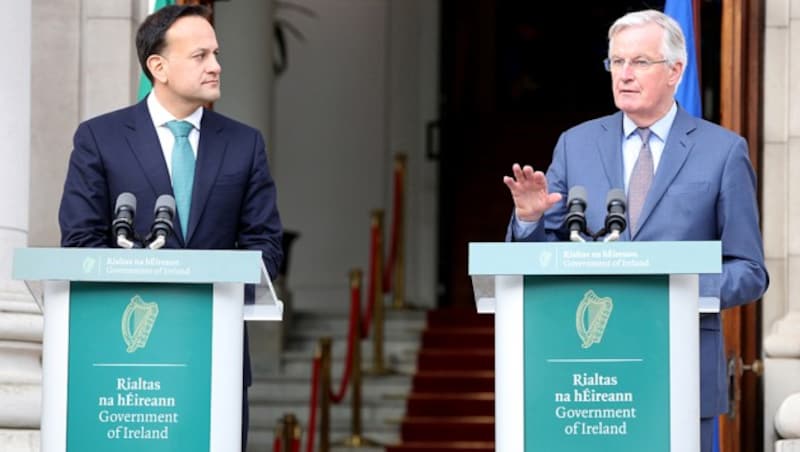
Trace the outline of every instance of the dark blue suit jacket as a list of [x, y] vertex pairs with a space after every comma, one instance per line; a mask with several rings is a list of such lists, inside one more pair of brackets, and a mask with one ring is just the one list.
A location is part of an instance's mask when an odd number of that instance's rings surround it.
[[[761, 298], [768, 285], [768, 274], [765, 266], [755, 191], [755, 179], [744, 138], [707, 121], [693, 117], [679, 107], [640, 217], [639, 228], [632, 237], [626, 228], [621, 240], [652, 241], [688, 241], [721, 240], [723, 268], [722, 275], [700, 275], [700, 296], [719, 297], [722, 309], [736, 306]], [[562, 193], [562, 201], [547, 212], [531, 235], [522, 239], [528, 241], [568, 240], [568, 232], [564, 227], [567, 197], [570, 187], [584, 185], [588, 194], [586, 217], [588, 229], [595, 232], [603, 229], [606, 212], [605, 197], [611, 188], [624, 188], [622, 149], [622, 112], [577, 125], [562, 134], [556, 146], [552, 163], [547, 172], [549, 191]], [[727, 410], [727, 383], [720, 314], [702, 314], [700, 320], [701, 417], [714, 416]], [[512, 240], [512, 229], [510, 224], [506, 239]]]
[[[62, 236], [61, 245], [65, 247], [110, 247], [116, 244], [110, 228], [117, 196], [125, 191], [136, 195], [138, 206], [134, 224], [137, 235], [142, 238], [148, 234], [154, 218], [153, 211], [156, 198], [163, 194], [173, 195], [171, 183], [163, 153], [145, 101], [138, 104], [91, 119], [81, 124], [76, 131], [59, 213], [59, 220]], [[282, 258], [281, 236], [282, 230], [277, 208], [275, 184], [269, 172], [263, 138], [257, 130], [206, 109], [202, 117], [187, 237], [183, 237], [177, 217], [175, 232], [167, 240], [167, 248], [260, 250], [269, 275], [276, 277]], [[245, 368], [245, 380], [249, 385], [250, 375], [248, 362]]]

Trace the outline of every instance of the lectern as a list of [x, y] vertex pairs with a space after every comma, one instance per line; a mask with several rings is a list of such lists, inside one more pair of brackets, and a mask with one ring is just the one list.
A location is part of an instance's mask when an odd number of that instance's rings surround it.
[[719, 299], [698, 297], [698, 275], [721, 273], [721, 247], [719, 242], [595, 242], [591, 243], [470, 243], [469, 248], [469, 273], [472, 277], [478, 312], [495, 314], [495, 393], [496, 451], [501, 452], [540, 452], [617, 451], [684, 452], [700, 451], [699, 345], [699, 312], [719, 311]]
[[[42, 452], [161, 451], [232, 451], [241, 449], [243, 320], [281, 320], [282, 304], [276, 297], [258, 251], [76, 249], [72, 248], [29, 248], [14, 250], [13, 278], [25, 280], [44, 312], [41, 448]], [[243, 305], [244, 283], [257, 284], [255, 305]], [[41, 291], [34, 282], [43, 281]]]

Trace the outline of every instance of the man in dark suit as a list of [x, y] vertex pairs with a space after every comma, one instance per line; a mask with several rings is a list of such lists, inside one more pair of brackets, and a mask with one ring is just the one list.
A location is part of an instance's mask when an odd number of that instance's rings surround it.
[[[567, 240], [569, 235], [563, 224], [567, 213], [566, 194], [576, 185], [584, 186], [588, 194], [586, 217], [588, 229], [597, 231], [603, 228], [606, 212], [605, 197], [610, 189], [625, 187], [628, 198], [629, 227], [622, 235], [621, 240], [653, 241], [696, 240], [721, 240], [723, 268], [721, 275], [700, 275], [700, 296], [719, 298], [722, 310], [760, 299], [769, 284], [764, 261], [755, 191], [755, 178], [745, 140], [732, 132], [704, 120], [692, 117], [675, 102], [674, 94], [686, 64], [685, 40], [678, 24], [660, 12], [651, 10], [631, 13], [617, 20], [609, 30], [609, 52], [606, 67], [611, 73], [614, 101], [620, 112], [581, 124], [563, 133], [557, 143], [547, 175], [528, 166], [513, 165], [513, 177], [503, 178], [514, 199], [515, 209], [507, 234], [507, 241], [546, 241]], [[713, 424], [717, 415], [727, 410], [727, 385], [720, 314], [702, 314], [700, 320], [701, 443], [703, 451], [711, 451]]]
[[[136, 195], [140, 213], [135, 219], [135, 233], [142, 238], [148, 234], [153, 217], [149, 215], [157, 197], [163, 194], [175, 195], [177, 207], [174, 231], [165, 244], [170, 248], [260, 250], [269, 275], [275, 276], [282, 260], [281, 236], [282, 230], [278, 212], [275, 186], [268, 169], [263, 138], [257, 130], [216, 113], [203, 107], [219, 99], [221, 68], [217, 60], [218, 46], [209, 11], [202, 6], [168, 6], [149, 16], [139, 28], [136, 39], [139, 61], [144, 72], [153, 84], [153, 89], [146, 99], [135, 105], [88, 120], [80, 125], [76, 132], [59, 213], [63, 247], [115, 247], [110, 226], [117, 196], [125, 191]], [[245, 335], [242, 447], [246, 444], [248, 414], [246, 397], [251, 375]]]

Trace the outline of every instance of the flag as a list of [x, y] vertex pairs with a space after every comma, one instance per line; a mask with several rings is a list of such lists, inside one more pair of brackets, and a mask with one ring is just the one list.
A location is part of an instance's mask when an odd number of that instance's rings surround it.
[[696, 117], [702, 117], [702, 108], [700, 92], [699, 75], [695, 42], [693, 4], [693, 0], [667, 0], [663, 12], [677, 21], [681, 27], [685, 37], [687, 52], [687, 62], [685, 66], [683, 78], [675, 94], [675, 98], [681, 107]]
[[[143, 71], [140, 75], [140, 79], [138, 92], [137, 99], [141, 100], [146, 97], [149, 93], [152, 87], [152, 85], [148, 78], [145, 75]], [[164, 7], [165, 6], [175, 4], [175, 0], [150, 0], [149, 3], [148, 15]]]

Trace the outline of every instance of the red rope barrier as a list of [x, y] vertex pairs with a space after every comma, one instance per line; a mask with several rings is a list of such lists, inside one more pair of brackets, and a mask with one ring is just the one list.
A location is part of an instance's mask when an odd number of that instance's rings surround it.
[[[318, 394], [321, 363], [321, 357], [318, 356], [314, 358], [312, 368], [312, 383], [311, 396], [309, 404], [309, 410], [310, 414], [308, 423], [307, 434], [307, 443], [306, 452], [313, 452], [314, 447], [316, 424], [316, 419], [318, 404]], [[299, 452], [299, 441], [297, 451]]]
[[399, 222], [403, 208], [403, 176], [400, 165], [396, 165], [394, 172], [394, 184], [392, 222], [391, 229], [389, 253], [384, 270], [384, 276], [383, 287], [384, 293], [388, 293], [392, 291], [393, 275], [393, 270], [397, 253], [399, 229]]
[[355, 316], [360, 314], [360, 302], [361, 298], [360, 287], [351, 287], [351, 305], [348, 330], [347, 348], [344, 371], [338, 392], [336, 393], [331, 392], [330, 395], [333, 403], [339, 403], [344, 399], [349, 381], [352, 367], [352, 352], [355, 345], [356, 338], [355, 325]]
[[367, 302], [363, 321], [361, 324], [361, 338], [368, 337], [371, 325], [373, 309], [375, 302], [375, 290], [377, 253], [378, 235], [378, 225], [373, 223], [371, 226], [371, 234], [369, 255], [370, 259], [368, 273], [368, 283]]

